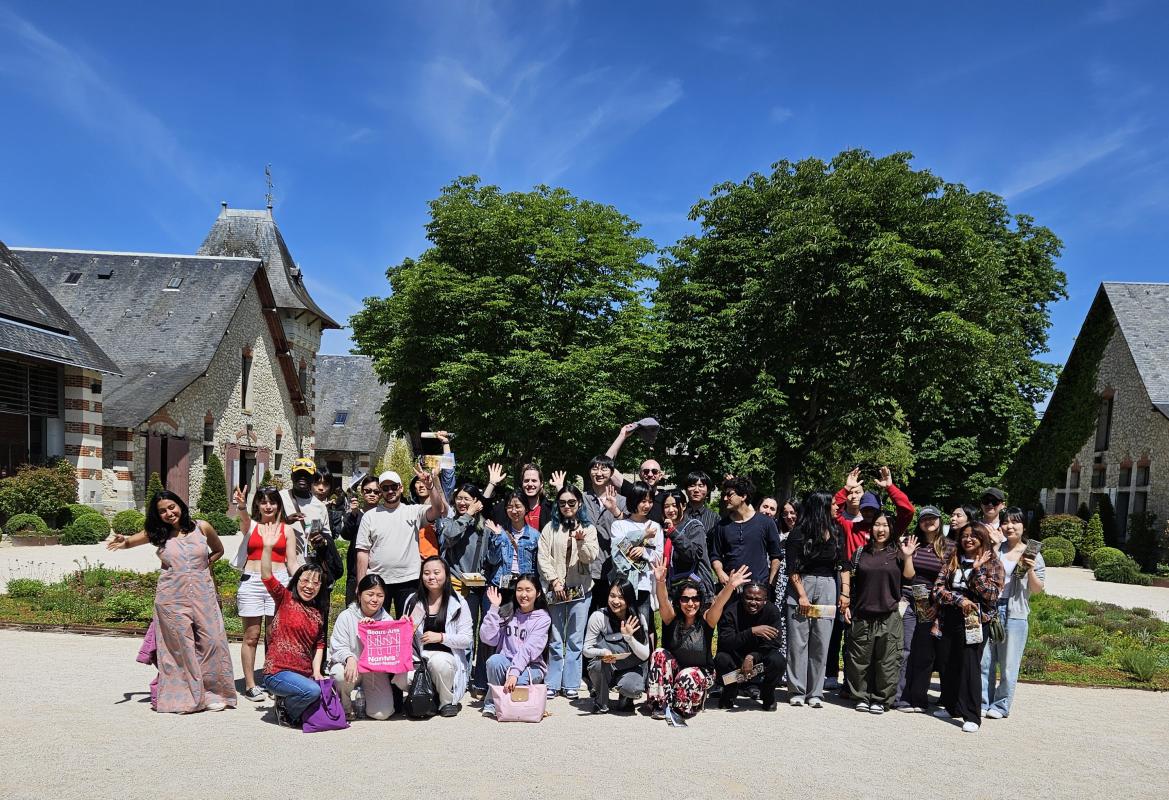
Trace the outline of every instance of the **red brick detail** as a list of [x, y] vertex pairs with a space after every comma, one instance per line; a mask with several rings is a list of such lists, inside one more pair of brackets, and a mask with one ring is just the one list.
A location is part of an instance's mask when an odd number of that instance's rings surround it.
[[113, 432], [113, 438], [115, 442], [135, 442], [135, 435], [133, 430], [127, 429], [115, 429]]
[[93, 401], [91, 404], [91, 410], [97, 413], [103, 413], [103, 403], [99, 401]]
[[77, 476], [79, 480], [102, 480], [102, 469], [94, 469], [80, 468], [76, 470]]
[[70, 433], [77, 433], [84, 434], [89, 433], [90, 426], [88, 423], [66, 422], [64, 426], [65, 432]]
[[125, 471], [116, 469], [114, 471], [115, 479], [125, 481], [133, 481], [133, 473], [129, 471]]
[[165, 410], [160, 410], [146, 421], [148, 425], [159, 422], [169, 425], [177, 434], [179, 428], [179, 423], [172, 418]]
[[98, 435], [104, 435], [104, 426], [95, 424], [91, 426], [93, 434]]
[[114, 459], [118, 461], [133, 462], [133, 451], [124, 451], [114, 450]]
[[82, 375], [65, 375], [63, 383], [65, 387], [82, 388], [90, 386], [90, 379]]
[[66, 397], [64, 401], [64, 406], [66, 410], [74, 410], [89, 411], [89, 404], [87, 400]]
[[101, 458], [103, 453], [102, 448], [90, 446], [72, 445], [66, 445], [65, 449], [66, 455], [80, 457], [92, 457]]

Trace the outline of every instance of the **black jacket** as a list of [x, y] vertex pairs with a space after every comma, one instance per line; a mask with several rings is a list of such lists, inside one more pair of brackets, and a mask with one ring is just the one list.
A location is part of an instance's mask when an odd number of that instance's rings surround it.
[[720, 654], [727, 653], [739, 661], [750, 654], [758, 660], [760, 655], [769, 653], [778, 649], [781, 642], [780, 636], [770, 640], [751, 633], [751, 628], [758, 625], [768, 625], [779, 629], [784, 625], [783, 614], [773, 602], [767, 602], [754, 617], [748, 617], [745, 613], [741, 598], [729, 606], [724, 612], [718, 624], [718, 649]]

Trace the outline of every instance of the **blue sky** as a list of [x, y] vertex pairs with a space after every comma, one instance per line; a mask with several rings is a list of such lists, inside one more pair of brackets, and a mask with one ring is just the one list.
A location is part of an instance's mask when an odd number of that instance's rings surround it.
[[[1063, 361], [1100, 280], [1169, 281], [1169, 71], [1164, 56], [1169, 10], [1152, 0], [1005, 3], [871, 2], [412, 2], [252, 3], [0, 2], [0, 239], [10, 245], [194, 253], [224, 200], [236, 208], [263, 208], [265, 163], [273, 164], [278, 222], [318, 301], [339, 320], [349, 317], [364, 296], [386, 293], [385, 267], [424, 250], [428, 200], [456, 175], [474, 173], [509, 190], [554, 183], [628, 213], [662, 247], [693, 229], [687, 210], [717, 182], [742, 179], [781, 158], [828, 157], [857, 146], [882, 154], [905, 149], [944, 179], [1004, 194], [1013, 213], [1028, 213], [1062, 237], [1071, 298], [1054, 308], [1050, 360]], [[348, 352], [347, 331], [326, 334], [323, 352]]]

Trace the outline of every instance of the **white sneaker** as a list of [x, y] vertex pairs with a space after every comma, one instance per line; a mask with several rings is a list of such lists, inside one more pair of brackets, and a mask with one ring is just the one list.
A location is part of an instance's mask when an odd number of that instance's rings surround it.
[[221, 701], [222, 702], [213, 702], [206, 705], [206, 710], [212, 712], [218, 712], [224, 710], [226, 707], [226, 703]]
[[978, 731], [980, 727], [978, 723], [974, 722], [967, 722], [962, 725], [962, 731], [965, 733], [973, 733]]
[[822, 699], [818, 697], [814, 697], [808, 700], [808, 706], [814, 709], [818, 709], [822, 708]]
[[869, 712], [872, 714], [879, 715], [885, 713], [886, 709], [882, 704], [874, 704], [869, 707]]
[[1005, 715], [1001, 711], [996, 708], [992, 708], [984, 711], [984, 717], [992, 719], [1003, 719]]
[[789, 701], [790, 706], [795, 707], [801, 707], [805, 705], [805, 700], [801, 697], [792, 697]]
[[870, 707], [868, 703], [861, 701], [856, 704], [855, 710], [859, 712], [870, 712]]

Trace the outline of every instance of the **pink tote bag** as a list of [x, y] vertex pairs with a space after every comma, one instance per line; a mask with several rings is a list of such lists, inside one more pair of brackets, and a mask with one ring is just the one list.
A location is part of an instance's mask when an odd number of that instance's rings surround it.
[[357, 627], [362, 649], [358, 662], [358, 672], [407, 673], [413, 668], [413, 641], [414, 627], [411, 619], [391, 620], [386, 619], [367, 623], [359, 623]]
[[505, 692], [502, 686], [488, 685], [496, 711], [496, 719], [501, 722], [523, 722], [538, 723], [543, 719], [546, 708], [546, 687], [542, 684], [514, 687], [511, 693]]

